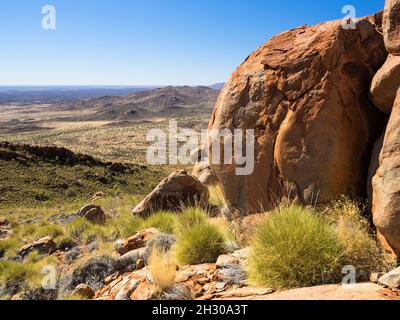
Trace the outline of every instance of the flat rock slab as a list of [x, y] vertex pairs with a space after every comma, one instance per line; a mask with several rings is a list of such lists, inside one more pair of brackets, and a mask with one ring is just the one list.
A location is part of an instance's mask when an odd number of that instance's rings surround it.
[[398, 268], [388, 273], [383, 276], [378, 280], [379, 284], [380, 284], [391, 289], [399, 289], [400, 287], [400, 268]]
[[385, 295], [381, 293], [382, 287], [376, 284], [370, 283], [362, 283], [348, 286], [338, 285], [326, 285], [307, 288], [294, 289], [280, 292], [265, 296], [257, 296], [247, 297], [248, 300], [322, 300], [388, 300], [396, 298]]

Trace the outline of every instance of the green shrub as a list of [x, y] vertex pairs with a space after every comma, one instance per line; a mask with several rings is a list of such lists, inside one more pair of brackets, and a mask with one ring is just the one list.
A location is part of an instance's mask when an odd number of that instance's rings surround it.
[[199, 208], [189, 208], [184, 211], [176, 215], [175, 220], [175, 231], [178, 235], [181, 232], [186, 230], [196, 225], [204, 223], [207, 221], [208, 217], [207, 213], [203, 210]]
[[5, 284], [21, 283], [22, 282], [31, 288], [38, 288], [41, 284], [43, 278], [43, 274], [42, 272], [44, 267], [49, 265], [56, 266], [57, 262], [56, 258], [50, 256], [44, 257], [36, 253], [33, 253], [28, 256], [27, 260], [23, 262], [9, 261], [0, 262], [0, 283]]
[[3, 261], [5, 262], [0, 262], [0, 283], [8, 284], [6, 283], [21, 281], [33, 275], [34, 275], [34, 271], [29, 264], [22, 263], [13, 261]]
[[68, 235], [74, 239], [76, 239], [78, 238], [85, 232], [89, 229], [91, 224], [87, 221], [84, 219], [80, 217], [78, 217], [78, 218], [71, 222], [66, 226], [66, 228]]
[[311, 210], [300, 207], [295, 206], [279, 209], [266, 218], [261, 224], [252, 242], [252, 247], [249, 259], [249, 278], [258, 284], [276, 288], [291, 288], [317, 285], [335, 282], [340, 274], [343, 259], [344, 249], [333, 226]]
[[218, 256], [224, 253], [225, 249], [225, 240], [223, 235], [216, 226], [208, 222], [200, 222], [180, 232], [177, 239], [176, 250], [176, 257], [179, 264], [193, 264], [212, 263], [216, 262]]
[[117, 230], [119, 235], [119, 238], [126, 238], [131, 236], [138, 232], [142, 227], [143, 223], [143, 219], [136, 217], [131, 218], [133, 217], [131, 215], [127, 216], [124, 215], [124, 216], [116, 218], [113, 218], [112, 222]]
[[0, 256], [2, 255], [9, 256], [13, 256], [17, 254], [19, 250], [23, 245], [23, 242], [19, 239], [14, 238], [10, 238], [10, 239], [0, 241]]
[[34, 234], [35, 238], [41, 238], [47, 236], [49, 236], [53, 238], [54, 239], [58, 238], [64, 235], [64, 230], [61, 226], [54, 224], [48, 223], [50, 224], [43, 225], [39, 227], [35, 230]]
[[87, 244], [96, 240], [115, 240], [118, 236], [118, 232], [115, 226], [109, 223], [105, 226], [97, 225], [91, 223], [80, 217], [79, 217], [67, 225], [66, 229], [67, 235], [73, 239], [79, 240]]
[[151, 228], [155, 228], [159, 230], [161, 232], [171, 234], [174, 232], [175, 220], [175, 214], [167, 211], [162, 211], [152, 215], [143, 221], [141, 225], [141, 229]]

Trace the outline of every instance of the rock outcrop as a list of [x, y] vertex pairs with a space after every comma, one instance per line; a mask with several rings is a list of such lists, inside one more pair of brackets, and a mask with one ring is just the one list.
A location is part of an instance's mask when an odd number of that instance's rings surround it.
[[114, 249], [118, 254], [123, 255], [131, 251], [141, 248], [145, 247], [149, 240], [150, 240], [160, 233], [158, 230], [154, 228], [149, 228], [151, 229], [146, 229], [140, 231], [134, 235], [126, 239], [123, 239], [117, 240], [114, 246]]
[[372, 81], [371, 88], [371, 95], [373, 103], [383, 112], [389, 114], [391, 113], [394, 101], [395, 101], [397, 91], [400, 86], [400, 56], [389, 55], [387, 60], [381, 69], [377, 72]]
[[106, 216], [104, 212], [101, 207], [96, 205], [91, 204], [85, 206], [78, 211], [76, 215], [94, 224], [104, 225], [106, 222]]
[[217, 178], [210, 165], [208, 155], [208, 151], [205, 146], [201, 146], [201, 147], [194, 151], [191, 155], [191, 159], [194, 164], [193, 170], [192, 171], [192, 175], [199, 179], [201, 183], [207, 186], [211, 186], [217, 184], [218, 182]]
[[147, 217], [160, 210], [180, 211], [186, 207], [194, 206], [205, 207], [208, 203], [210, 195], [208, 189], [196, 178], [188, 173], [184, 170], [180, 170], [173, 173], [165, 179], [141, 202], [133, 209], [132, 213], [134, 216]]
[[[108, 277], [104, 281], [104, 285], [96, 293], [95, 299], [100, 300], [151, 300], [153, 299], [174, 300], [197, 299], [208, 300], [218, 297], [245, 297], [248, 295], [256, 294], [257, 288], [248, 287], [245, 270], [245, 266], [248, 250], [244, 249], [219, 257], [219, 265], [213, 264], [187, 265], [178, 267], [175, 281], [176, 285], [166, 292], [161, 293], [157, 287], [152, 283], [150, 273], [147, 267], [128, 273], [116, 273]], [[269, 289], [262, 289], [263, 294], [269, 294], [275, 290]], [[234, 291], [242, 288], [246, 288], [248, 293], [238, 292]]]
[[26, 256], [33, 251], [37, 251], [40, 254], [51, 254], [55, 252], [56, 250], [56, 245], [52, 238], [49, 235], [48, 237], [44, 237], [26, 245], [20, 249], [19, 254], [20, 256], [24, 257]]
[[376, 29], [374, 17], [356, 20], [356, 29], [343, 30], [340, 21], [333, 21], [310, 27], [303, 26], [281, 34], [273, 38], [252, 54], [234, 73], [221, 92], [209, 125], [209, 129], [255, 129], [255, 168], [253, 174], [246, 176], [236, 176], [235, 164], [211, 165], [222, 186], [229, 209], [242, 214], [270, 209], [277, 205], [283, 197], [296, 198], [306, 204], [327, 202], [343, 194], [365, 195], [370, 148], [383, 129], [380, 114], [367, 98], [372, 77], [385, 61], [387, 56], [382, 36]]
[[382, 285], [391, 289], [399, 289], [400, 287], [400, 268], [397, 268], [379, 278], [378, 282]]
[[216, 185], [218, 181], [209, 163], [208, 159], [205, 161], [199, 162], [195, 164], [192, 173], [192, 175], [199, 179], [200, 182], [205, 185], [208, 186]]
[[386, 47], [389, 52], [394, 55], [400, 55], [400, 0], [386, 0], [385, 4], [385, 8], [383, 16], [383, 30], [385, 42]]
[[380, 155], [379, 164], [379, 168], [372, 180], [372, 186], [373, 190], [372, 199], [372, 210], [374, 223], [378, 231], [384, 238], [398, 256], [400, 255], [400, 178], [400, 110], [400, 91], [398, 91], [397, 96], [389, 122], [386, 131], [382, 149]]

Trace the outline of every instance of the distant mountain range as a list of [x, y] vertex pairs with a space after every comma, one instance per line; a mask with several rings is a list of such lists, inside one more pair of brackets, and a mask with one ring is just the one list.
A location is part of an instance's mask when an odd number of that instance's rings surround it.
[[105, 96], [97, 98], [81, 100], [70, 102], [57, 103], [52, 106], [52, 110], [63, 111], [70, 111], [85, 110], [88, 114], [84, 116], [80, 115], [78, 119], [71, 119], [80, 121], [119, 120], [137, 120], [158, 117], [168, 117], [183, 116], [197, 114], [204, 112], [210, 113], [213, 109], [219, 93], [218, 91], [206, 86], [191, 87], [187, 86], [175, 87], [169, 86], [156, 89], [131, 93], [123, 96]]
[[30, 104], [31, 103], [53, 103], [83, 99], [89, 99], [107, 95], [108, 96], [115, 96], [126, 95], [131, 93], [155, 89], [157, 87], [97, 87], [75, 86], [0, 86], [0, 103], [13, 103], [13, 102]]
[[218, 83], [208, 86], [215, 90], [219, 90], [218, 91], [222, 90], [222, 89], [225, 84], [226, 83]]
[[[129, 87], [123, 86], [0, 86], [0, 103], [23, 103], [27, 104], [32, 103], [57, 103], [61, 102], [97, 98], [107, 96], [123, 96], [139, 92], [154, 90], [158, 88], [164, 88], [159, 86], [133, 86]], [[208, 86], [208, 87], [219, 91], [224, 84], [222, 83], [218, 83]]]

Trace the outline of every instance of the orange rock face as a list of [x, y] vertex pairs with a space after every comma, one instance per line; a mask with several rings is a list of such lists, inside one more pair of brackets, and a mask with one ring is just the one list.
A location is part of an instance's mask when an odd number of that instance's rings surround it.
[[273, 208], [285, 197], [296, 198], [306, 204], [327, 202], [342, 194], [364, 194], [366, 188], [368, 159], [371, 146], [382, 128], [379, 113], [368, 100], [368, 91], [372, 76], [383, 64], [387, 56], [382, 36], [377, 32], [373, 17], [357, 20], [355, 29], [343, 30], [340, 21], [327, 22], [313, 27], [303, 26], [281, 34], [271, 39], [251, 55], [233, 74], [221, 92], [208, 129], [255, 129], [255, 170], [250, 176], [236, 176], [235, 164], [213, 165], [213, 169], [222, 185], [229, 209], [240, 214], [252, 213]]
[[379, 167], [372, 181], [372, 186], [373, 190], [372, 197], [372, 208], [374, 223], [379, 233], [384, 239], [387, 244], [389, 244], [395, 253], [400, 257], [400, 195], [400, 139], [400, 91], [398, 91], [397, 96], [389, 122], [387, 127], [383, 144], [379, 159]]

